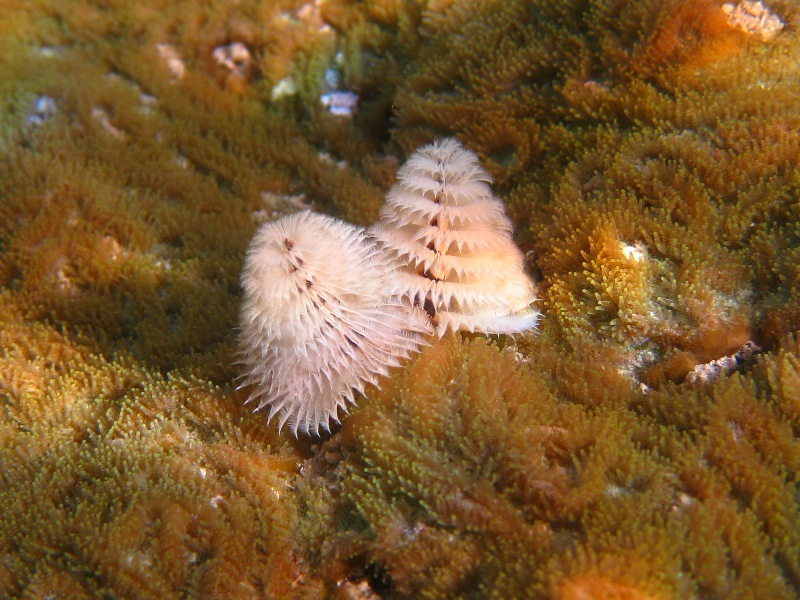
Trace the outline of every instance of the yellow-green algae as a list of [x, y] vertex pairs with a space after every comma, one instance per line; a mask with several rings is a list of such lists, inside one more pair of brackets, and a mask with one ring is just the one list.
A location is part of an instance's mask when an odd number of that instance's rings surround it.
[[[800, 591], [800, 343], [800, 155], [798, 1], [776, 0], [767, 4], [788, 26], [769, 44], [727, 25], [720, 1], [500, 0], [240, 1], [14, 0], [0, 4], [0, 504], [0, 594], [6, 597], [339, 597], [792, 598]], [[500, 343], [448, 336], [374, 390], [332, 438], [291, 442], [246, 409], [234, 389], [238, 277], [246, 244], [258, 223], [293, 210], [299, 201], [363, 225], [373, 221], [400, 160], [422, 142], [452, 134], [476, 151], [494, 176], [540, 284], [544, 316], [540, 332]], [[764, 349], [755, 364], [706, 384], [683, 381], [693, 366], [731, 354], [749, 339]], [[318, 101], [328, 68], [337, 69], [341, 88], [361, 95], [353, 119], [332, 117]], [[234, 42], [246, 44], [254, 62], [242, 77], [214, 64], [213, 49]], [[297, 94], [274, 98], [271, 91], [291, 78]], [[42, 97], [56, 108], [30, 120]], [[170, 68], [169, 56], [182, 60], [183, 75]]]

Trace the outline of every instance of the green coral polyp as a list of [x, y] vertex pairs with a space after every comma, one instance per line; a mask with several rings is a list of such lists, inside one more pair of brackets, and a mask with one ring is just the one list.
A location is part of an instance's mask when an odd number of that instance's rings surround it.
[[[779, 562], [751, 563], [749, 558], [767, 551], [796, 564], [798, 536], [782, 525], [786, 519], [795, 524], [797, 500], [789, 490], [771, 499], [759, 499], [755, 489], [779, 490], [792, 479], [784, 468], [800, 457], [788, 429], [769, 420], [772, 400], [738, 381], [724, 382], [694, 401], [706, 408], [693, 411], [698, 418], [680, 431], [646, 418], [648, 407], [666, 399], [663, 393], [650, 401], [601, 410], [561, 402], [545, 383], [548, 370], [517, 361], [514, 355], [480, 340], [462, 341], [450, 336], [440, 345], [426, 349], [408, 370], [371, 398], [369, 406], [347, 422], [338, 443], [345, 445], [332, 463], [324, 451], [307, 466], [300, 490], [301, 508], [319, 517], [300, 526], [320, 565], [341, 560], [378, 566], [393, 596], [464, 597], [478, 583], [484, 595], [543, 597], [586, 589], [601, 597], [616, 597], [623, 590], [632, 597], [677, 598], [698, 593], [722, 593], [733, 586], [765, 585], [778, 597], [786, 597], [788, 581], [779, 576]], [[726, 549], [735, 529], [743, 538], [738, 553], [729, 555]], [[785, 442], [794, 450], [770, 459]], [[710, 560], [721, 570], [709, 581]], [[443, 574], [448, 556], [456, 560]], [[718, 563], [726, 555], [729, 565]]]
[[[787, 25], [768, 40], [732, 25], [721, 0], [587, 0], [282, 2], [34, 0], [4, 4], [0, 25], [0, 307], [0, 597], [319, 597], [323, 596], [588, 598], [796, 597], [800, 591], [800, 396], [800, 185], [796, 65], [800, 63], [796, 1], [766, 0], [762, 6]], [[414, 149], [444, 137], [456, 137], [490, 171], [542, 300], [538, 331], [490, 344], [478, 335], [447, 336], [406, 366], [390, 372], [330, 438], [288, 444], [244, 408], [233, 383], [239, 280], [246, 243], [258, 226], [306, 206], [363, 226], [373, 222], [398, 169]], [[320, 107], [323, 74], [341, 51], [340, 87], [359, 94], [359, 110], [346, 120]], [[754, 359], [713, 380], [686, 382], [694, 368], [733, 354], [747, 341], [762, 348]], [[244, 78], [220, 71], [213, 49], [237, 43], [244, 44], [252, 60]], [[272, 90], [290, 76], [298, 93], [273, 100]]]

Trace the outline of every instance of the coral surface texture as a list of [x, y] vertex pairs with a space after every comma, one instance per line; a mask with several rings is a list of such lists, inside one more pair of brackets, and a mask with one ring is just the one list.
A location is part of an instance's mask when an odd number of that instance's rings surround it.
[[[632, 600], [793, 599], [800, 591], [800, 0], [0, 0], [0, 598], [143, 600], [242, 598]], [[450, 223], [471, 210], [456, 199], [466, 189], [480, 192], [483, 217]], [[464, 178], [437, 177], [439, 163], [463, 166]], [[260, 238], [274, 252], [252, 272]], [[394, 254], [373, 261], [380, 243]]]

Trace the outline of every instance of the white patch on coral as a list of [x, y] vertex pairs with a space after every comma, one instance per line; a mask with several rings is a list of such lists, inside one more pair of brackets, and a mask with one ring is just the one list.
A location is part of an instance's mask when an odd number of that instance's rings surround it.
[[320, 151], [317, 155], [320, 161], [337, 169], [345, 169], [348, 165], [347, 161], [343, 160], [336, 161], [330, 154], [326, 152]]
[[275, 101], [298, 94], [298, 89], [297, 84], [292, 76], [287, 76], [280, 80], [271, 90], [271, 100]]
[[216, 47], [212, 52], [212, 56], [218, 66], [220, 66], [231, 72], [244, 73], [249, 69], [252, 61], [252, 57], [246, 45], [240, 42], [235, 42], [230, 44]]
[[647, 254], [643, 247], [638, 244], [636, 245], [629, 245], [622, 242], [620, 244], [621, 252], [626, 259], [636, 262], [642, 262], [647, 259]]
[[167, 68], [172, 78], [178, 80], [182, 79], [185, 74], [186, 68], [184, 62], [179, 56], [176, 50], [170, 44], [164, 43], [157, 44], [157, 50], [160, 56], [165, 62]]
[[306, 200], [305, 194], [290, 195], [286, 194], [278, 194], [266, 191], [262, 191], [260, 195], [264, 203], [266, 208], [253, 211], [251, 215], [255, 223], [261, 224], [276, 219], [289, 208], [304, 210], [310, 210], [312, 207]]
[[109, 135], [117, 139], [125, 139], [125, 133], [111, 123], [110, 117], [107, 111], [101, 107], [92, 107], [91, 115], [93, 119], [97, 121], [106, 132]]
[[767, 42], [774, 38], [783, 28], [784, 24], [778, 16], [773, 14], [759, 1], [752, 1], [744, 0], [736, 5], [729, 3], [723, 4], [721, 8], [726, 13], [728, 22], [732, 26], [753, 35], [759, 36], [761, 40]]
[[42, 124], [56, 115], [58, 110], [55, 100], [49, 96], [43, 95], [38, 97], [34, 103], [33, 112], [26, 117], [26, 121], [29, 125], [38, 126]]
[[57, 46], [43, 46], [38, 49], [38, 53], [42, 56], [48, 58], [53, 58], [60, 57], [64, 55], [64, 51], [63, 47]]
[[712, 382], [724, 376], [729, 375], [745, 366], [753, 363], [761, 350], [754, 342], [748, 341], [739, 348], [736, 353], [713, 360], [707, 363], [697, 365], [686, 375], [685, 380], [690, 383], [707, 383]]
[[139, 93], [139, 99], [143, 113], [150, 113], [155, 106], [157, 105], [158, 101], [156, 97], [145, 93]]
[[347, 91], [332, 91], [321, 96], [320, 99], [321, 104], [326, 107], [331, 114], [339, 116], [350, 117], [356, 112], [359, 100], [359, 96], [353, 92]]
[[284, 194], [278, 194], [265, 191], [262, 191], [260, 195], [262, 200], [268, 208], [279, 208], [287, 205], [302, 210], [307, 210], [311, 209], [311, 205], [307, 201], [305, 194], [298, 194], [294, 195]]

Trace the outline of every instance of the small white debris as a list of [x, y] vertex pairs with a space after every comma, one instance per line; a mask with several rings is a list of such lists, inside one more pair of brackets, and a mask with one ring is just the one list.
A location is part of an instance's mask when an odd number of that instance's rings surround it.
[[54, 98], [44, 95], [37, 97], [34, 105], [32, 114], [29, 115], [25, 118], [27, 123], [34, 126], [38, 126], [56, 115], [58, 111]]
[[235, 42], [230, 44], [218, 47], [213, 50], [212, 55], [217, 65], [222, 67], [230, 71], [245, 75], [249, 69], [252, 61], [252, 57], [247, 47], [242, 42]]
[[99, 122], [99, 123], [108, 134], [117, 139], [122, 139], [126, 136], [124, 132], [116, 127], [111, 123], [110, 118], [106, 110], [100, 107], [94, 107], [91, 112], [92, 118]]
[[128, 554], [124, 559], [126, 566], [136, 569], [140, 569], [144, 567], [148, 567], [152, 565], [152, 560], [148, 554], [139, 551], [135, 551]]
[[69, 276], [65, 271], [65, 266], [59, 266], [55, 273], [55, 288], [59, 291], [66, 295], [71, 295], [69, 296], [77, 295], [79, 291], [76, 285], [71, 280]]
[[335, 161], [328, 152], [320, 151], [318, 155], [319, 160], [330, 166], [334, 167], [338, 169], [343, 169], [348, 166], [347, 162], [344, 160]]
[[643, 262], [646, 258], [646, 253], [642, 247], [638, 245], [629, 245], [624, 243], [620, 243], [622, 255], [627, 259], [637, 262]]
[[63, 56], [64, 52], [63, 48], [59, 47], [45, 46], [38, 49], [39, 54], [44, 57], [51, 58]]
[[287, 76], [280, 80], [271, 90], [271, 97], [272, 101], [276, 101], [286, 97], [292, 96], [298, 93], [298, 89], [297, 84], [293, 77]]
[[370, 584], [367, 580], [355, 581], [350, 581], [343, 579], [336, 582], [337, 589], [337, 597], [353, 600], [379, 600], [380, 596], [371, 588]]
[[670, 511], [674, 513], [684, 510], [690, 507], [694, 504], [693, 498], [686, 494], [682, 492], [677, 495], [676, 499], [672, 503], [670, 507]]
[[161, 43], [157, 45], [158, 53], [166, 63], [167, 69], [172, 77], [177, 80], [183, 78], [186, 68], [184, 63], [174, 48], [169, 44]]
[[722, 4], [722, 10], [726, 13], [728, 22], [732, 26], [750, 34], [758, 35], [762, 41], [767, 42], [774, 38], [783, 28], [784, 24], [778, 16], [770, 13], [760, 0], [755, 2], [744, 0], [737, 5], [730, 3]]
[[284, 194], [279, 194], [263, 191], [261, 193], [261, 197], [266, 206], [270, 208], [277, 208], [285, 204], [289, 205], [300, 210], [309, 210], [312, 208], [311, 204], [307, 203], [305, 194], [290, 195]]
[[614, 484], [610, 484], [606, 487], [605, 492], [606, 496], [613, 498], [619, 498], [627, 495], [628, 491], [624, 488], [620, 486]]
[[306, 196], [303, 194], [293, 195], [272, 193], [267, 191], [261, 191], [261, 198], [265, 205], [265, 208], [256, 210], [250, 214], [255, 224], [261, 224], [275, 219], [281, 215], [291, 211], [286, 209], [295, 208], [301, 210], [312, 210], [312, 205], [306, 202]]
[[748, 341], [739, 348], [736, 353], [716, 359], [704, 364], [696, 365], [686, 376], [685, 381], [689, 383], [708, 383], [742, 369], [747, 367], [754, 363], [761, 350], [754, 342]]
[[97, 256], [105, 258], [110, 261], [116, 261], [123, 254], [123, 250], [117, 239], [110, 235], [104, 235], [97, 245], [96, 250]]
[[359, 99], [358, 95], [352, 92], [346, 91], [334, 91], [329, 93], [325, 94], [320, 97], [320, 101], [328, 110], [331, 114], [339, 116], [351, 117], [356, 112]]
[[263, 209], [259, 209], [251, 212], [251, 218], [255, 224], [260, 225], [268, 221], [277, 216], [277, 212], [273, 210], [271, 214], [267, 211]]

